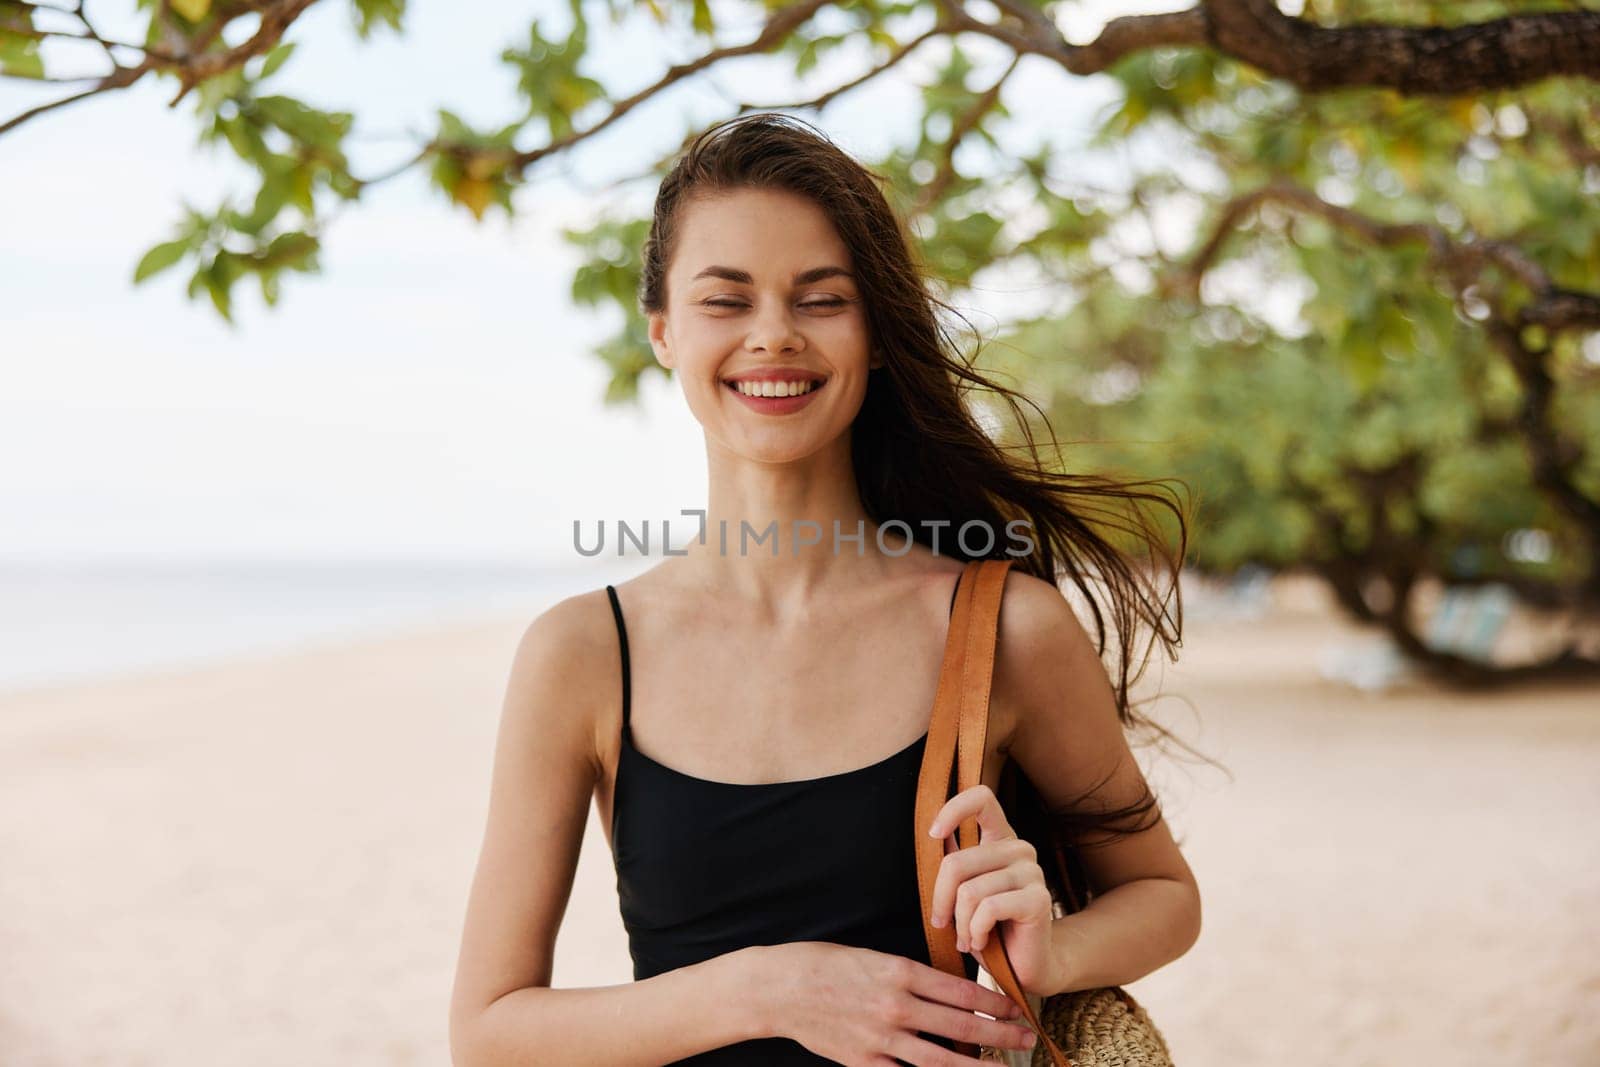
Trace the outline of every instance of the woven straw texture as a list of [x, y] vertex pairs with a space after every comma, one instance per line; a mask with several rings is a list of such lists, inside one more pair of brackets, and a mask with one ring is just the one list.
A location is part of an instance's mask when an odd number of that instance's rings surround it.
[[[1076, 1067], [1172, 1067], [1169, 1050], [1146, 1010], [1121, 988], [1109, 987], [1054, 995], [1045, 999], [1039, 1015], [1041, 1026]], [[983, 1060], [1007, 1064], [1020, 1064], [1018, 1053], [983, 1047], [979, 1058]], [[1030, 1067], [1052, 1067], [1049, 1055], [1042, 1045], [1032, 1050]]]

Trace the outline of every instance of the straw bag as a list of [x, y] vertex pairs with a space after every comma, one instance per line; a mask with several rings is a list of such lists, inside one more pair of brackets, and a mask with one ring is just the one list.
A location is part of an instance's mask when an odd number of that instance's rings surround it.
[[[934, 928], [930, 922], [933, 886], [944, 852], [944, 840], [930, 837], [925, 829], [952, 795], [980, 783], [987, 735], [989, 704], [1001, 597], [1011, 559], [970, 561], [961, 575], [918, 784], [915, 835], [922, 919], [933, 965], [953, 975], [966, 978], [953, 927]], [[997, 1049], [975, 1050], [970, 1043], [956, 1042], [956, 1051], [986, 1060], [1043, 1067], [1171, 1067], [1170, 1051], [1145, 1010], [1123, 988], [1115, 987], [1059, 993], [1042, 999], [1027, 995], [1018, 982], [997, 930], [983, 947], [980, 961], [1002, 991], [1019, 1005], [1040, 1040], [1031, 1053]], [[957, 842], [962, 849], [979, 843], [977, 819], [968, 817], [957, 829]], [[955, 788], [951, 788], [952, 765], [957, 771]]]

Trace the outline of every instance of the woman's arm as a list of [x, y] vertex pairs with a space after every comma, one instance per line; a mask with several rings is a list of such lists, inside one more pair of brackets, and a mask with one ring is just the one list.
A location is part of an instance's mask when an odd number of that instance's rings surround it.
[[628, 1067], [654, 1067], [728, 1044], [768, 1035], [750, 994], [763, 986], [756, 976], [764, 945], [740, 950], [630, 984], [581, 988], [521, 988], [502, 996], [461, 1026], [452, 1025], [452, 1052], [454, 1067], [480, 1067], [550, 1063]]
[[450, 1009], [450, 1048], [455, 1067], [554, 1062], [618, 1067], [656, 1065], [762, 1034], [766, 1021], [752, 1000], [765, 985], [751, 971], [766, 958], [759, 951], [743, 950], [640, 982], [599, 988], [550, 989], [556, 935], [568, 901], [599, 767], [597, 732], [606, 700], [621, 700], [616, 638], [606, 602], [584, 601], [602, 591], [565, 599], [535, 619], [520, 640], [511, 670], [496, 743], [486, 829], [469, 898]]
[[1047, 992], [1065, 992], [1128, 984], [1185, 954], [1198, 937], [1200, 908], [1198, 892], [1191, 884], [1153, 876], [1123, 883], [1095, 897], [1083, 910], [1053, 920], [1052, 943], [1058, 971]]
[[[1061, 592], [1029, 575], [1011, 572], [1002, 603], [1002, 638], [996, 661], [995, 698], [1005, 700], [1015, 722], [1009, 751], [1050, 806], [1058, 806], [1094, 789], [1091, 805], [1103, 811], [1136, 803], [1148, 786], [1127, 743], [1109, 678], [1089, 636]], [[1053, 920], [1051, 934], [1055, 975], [1043, 994], [1130, 983], [1179, 957], [1198, 940], [1201, 922], [1200, 893], [1194, 876], [1163, 819], [1147, 817], [1148, 827], [1134, 834], [1089, 842], [1080, 852], [1097, 892], [1085, 909]]]

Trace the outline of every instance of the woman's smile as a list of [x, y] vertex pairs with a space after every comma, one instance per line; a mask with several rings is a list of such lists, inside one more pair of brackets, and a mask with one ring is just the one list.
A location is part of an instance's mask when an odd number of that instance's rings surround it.
[[825, 387], [828, 379], [820, 376], [795, 376], [788, 374], [781, 376], [753, 376], [725, 379], [721, 383], [749, 408], [762, 414], [777, 415], [792, 413], [808, 405], [819, 391]]

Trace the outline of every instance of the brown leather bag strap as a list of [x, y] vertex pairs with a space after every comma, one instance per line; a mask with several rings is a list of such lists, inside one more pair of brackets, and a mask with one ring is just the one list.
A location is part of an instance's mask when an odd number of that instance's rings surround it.
[[932, 966], [965, 979], [966, 974], [951, 925], [936, 929], [930, 923], [933, 882], [944, 853], [944, 841], [930, 837], [926, 831], [949, 796], [958, 739], [962, 679], [961, 668], [964, 660], [976, 568], [969, 563], [959, 577], [927, 739], [920, 771], [915, 806], [915, 838], [921, 914]]
[[[936, 930], [929, 925], [933, 886], [944, 851], [944, 842], [927, 836], [927, 827], [951, 794], [949, 780], [952, 763], [957, 763], [956, 793], [968, 789], [981, 782], [1001, 599], [1011, 559], [972, 561], [963, 572], [940, 678], [919, 784], [916, 827], [919, 886], [925, 927], [934, 966], [963, 978], [966, 972], [954, 948], [954, 930], [949, 926]], [[982, 953], [983, 963], [1002, 991], [1019, 1005], [1056, 1067], [1074, 1067], [1045, 1032], [1014, 972], [999, 935], [991, 936]], [[978, 843], [981, 835], [976, 818], [967, 818], [957, 828], [957, 844], [964, 849]], [[977, 1055], [971, 1044], [957, 1042], [957, 1050], [967, 1055]]]
[[[958, 731], [958, 792], [981, 782], [988, 726], [988, 711], [998, 635], [998, 620], [1004, 584], [1011, 560], [990, 560], [978, 562], [972, 602], [972, 616], [967, 628], [965, 653], [962, 665], [962, 679]], [[976, 818], [969, 817], [958, 826], [958, 844], [964, 848], [979, 842], [979, 828]]]

